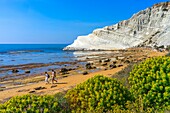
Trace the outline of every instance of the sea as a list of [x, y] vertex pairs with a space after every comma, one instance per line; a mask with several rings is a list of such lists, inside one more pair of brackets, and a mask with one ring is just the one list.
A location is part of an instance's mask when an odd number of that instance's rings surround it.
[[[88, 55], [104, 53], [100, 51], [63, 51], [63, 48], [69, 45], [67, 44], [0, 44], [0, 77], [9, 76], [13, 76], [14, 74], [12, 71], [13, 70], [7, 69], [10, 67], [14, 67], [18, 68], [19, 72], [15, 74], [17, 74], [16, 76], [22, 75], [26, 75], [25, 72], [25, 70], [20, 69], [21, 64], [22, 65], [31, 64], [37, 64], [35, 65], [42, 64], [52, 64], [58, 62], [75, 62], [79, 60], [79, 57]], [[32, 72], [28, 75], [41, 73], [49, 70], [50, 69], [59, 69], [64, 67], [66, 65], [49, 65], [51, 66], [40, 67], [29, 69], [27, 69], [31, 71]], [[83, 65], [87, 62], [78, 62], [82, 65]]]
[[75, 60], [74, 57], [74, 55], [72, 51], [63, 51], [62, 49], [68, 45], [69, 44], [0, 44], [0, 66], [13, 65], [29, 64], [32, 63], [45, 63], [60, 62], [64, 62], [62, 61], [68, 62], [66, 61], [71, 61]]
[[[59, 62], [73, 62], [77, 60], [75, 54], [74, 56], [74, 51], [63, 51], [63, 48], [67, 46], [69, 44], [0, 44], [0, 71], [6, 69], [2, 67], [4, 67], [9, 66], [7, 67], [17, 66], [21, 65], [37, 63], [43, 63], [43, 64]], [[47, 67], [34, 68], [30, 70], [32, 72], [29, 74], [34, 74], [43, 72], [49, 70], [49, 68], [58, 69], [56, 68], [61, 68], [61, 66], [56, 65], [52, 65]], [[8, 76], [13, 74], [11, 70], [7, 70], [9, 71], [4, 71], [0, 72], [0, 77], [4, 76]], [[18, 70], [20, 71], [16, 74], [24, 74], [24, 70]]]

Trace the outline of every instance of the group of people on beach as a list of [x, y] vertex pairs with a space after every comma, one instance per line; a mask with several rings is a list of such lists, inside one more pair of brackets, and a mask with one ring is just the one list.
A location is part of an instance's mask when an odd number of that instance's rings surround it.
[[53, 69], [52, 72], [51, 77], [50, 76], [46, 71], [45, 74], [45, 80], [46, 84], [49, 83], [49, 78], [51, 78], [51, 82], [53, 85], [55, 80], [56, 83], [57, 81], [56, 77], [56, 73]]

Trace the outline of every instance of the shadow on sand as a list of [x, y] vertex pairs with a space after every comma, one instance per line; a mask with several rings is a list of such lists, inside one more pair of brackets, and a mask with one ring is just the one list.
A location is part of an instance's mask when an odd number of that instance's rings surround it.
[[58, 83], [53, 83], [56, 84], [67, 84], [67, 82], [56, 82]]

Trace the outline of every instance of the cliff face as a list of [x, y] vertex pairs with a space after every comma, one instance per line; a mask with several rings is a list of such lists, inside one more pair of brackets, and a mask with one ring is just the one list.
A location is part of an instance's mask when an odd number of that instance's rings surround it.
[[63, 49], [66, 50], [106, 50], [119, 49], [123, 49], [136, 46], [153, 46], [170, 45], [170, 1], [165, 3], [156, 4], [150, 8], [148, 8], [139, 12], [138, 13], [133, 15], [129, 20], [125, 20], [111, 26], [107, 26], [101, 29], [97, 29], [95, 30], [90, 34], [86, 36], [79, 36], [74, 42], [74, 43]]

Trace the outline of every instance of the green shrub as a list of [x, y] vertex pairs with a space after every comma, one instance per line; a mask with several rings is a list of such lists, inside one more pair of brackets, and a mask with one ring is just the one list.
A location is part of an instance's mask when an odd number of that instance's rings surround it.
[[66, 95], [66, 98], [68, 98], [72, 109], [77, 112], [84, 112], [96, 110], [101, 111], [107, 111], [115, 108], [113, 108], [114, 105], [118, 105], [122, 108], [124, 108], [127, 101], [132, 99], [130, 92], [118, 81], [116, 79], [112, 78], [105, 77], [101, 75], [99, 75], [89, 79], [85, 82], [78, 85], [73, 89], [69, 90]]
[[60, 106], [59, 107], [58, 99], [53, 96], [49, 96], [45, 95], [45, 96], [27, 95], [22, 95], [24, 96], [17, 96], [12, 98], [8, 101], [3, 104], [0, 105], [0, 112], [3, 113], [24, 113], [22, 112], [29, 113], [53, 113], [60, 112], [62, 110]]
[[130, 72], [129, 82], [131, 86], [131, 93], [132, 91], [134, 95], [137, 99], [140, 95], [142, 97], [143, 101], [144, 107], [153, 107], [157, 109], [163, 108], [165, 106], [170, 105], [170, 58], [168, 57], [158, 57], [154, 58], [148, 59], [140, 64], [135, 66], [131, 73]]

